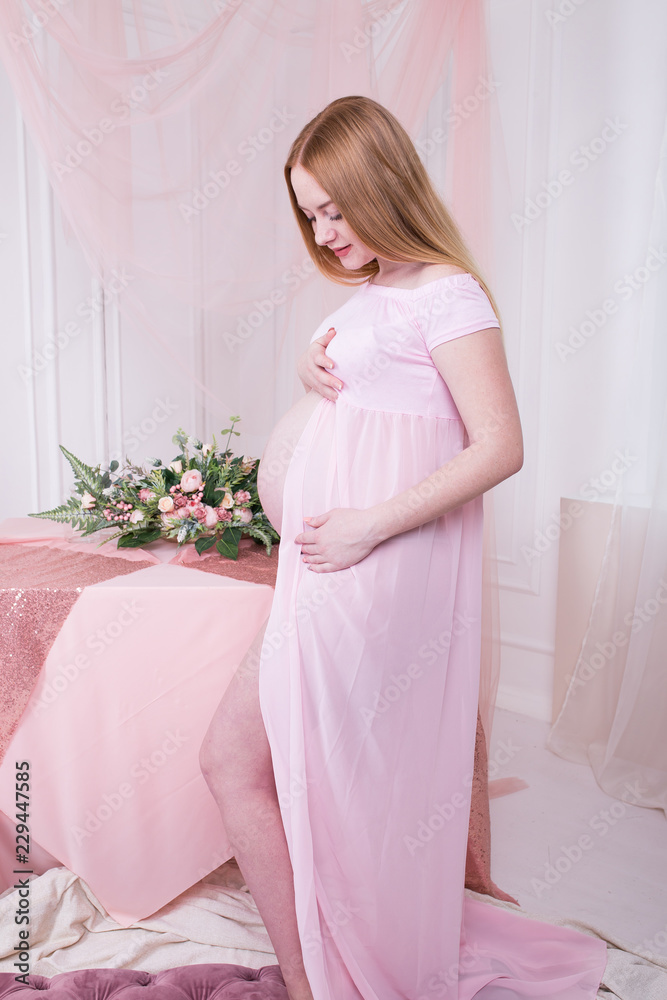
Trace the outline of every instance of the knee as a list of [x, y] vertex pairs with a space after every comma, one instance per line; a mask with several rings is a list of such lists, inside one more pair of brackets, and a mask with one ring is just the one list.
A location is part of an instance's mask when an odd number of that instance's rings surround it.
[[222, 776], [230, 773], [232, 763], [224, 735], [219, 725], [215, 726], [215, 719], [206, 734], [199, 749], [199, 763], [200, 771], [209, 786], [214, 782], [220, 783]]
[[199, 751], [199, 764], [200, 770], [205, 780], [209, 785], [219, 769], [220, 756], [216, 751], [215, 744], [207, 732]]

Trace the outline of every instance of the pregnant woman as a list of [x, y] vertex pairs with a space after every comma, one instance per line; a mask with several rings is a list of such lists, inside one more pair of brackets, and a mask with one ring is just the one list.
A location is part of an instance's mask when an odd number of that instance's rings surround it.
[[465, 896], [464, 877], [479, 685], [483, 493], [519, 470], [523, 461], [520, 423], [493, 300], [448, 212], [435, 192], [408, 135], [389, 112], [368, 98], [348, 97], [334, 101], [301, 131], [290, 151], [285, 170], [289, 195], [308, 250], [319, 269], [333, 281], [359, 286], [354, 294], [315, 331], [299, 372], [307, 393], [276, 426], [265, 451], [258, 478], [262, 503], [281, 536], [275, 596], [266, 629], [258, 636], [214, 716], [201, 753], [202, 769], [219, 805], [228, 837], [272, 940], [291, 1000], [471, 1000], [512, 1000], [517, 997], [582, 1000], [595, 997], [605, 965], [605, 943], [569, 930], [539, 923]]

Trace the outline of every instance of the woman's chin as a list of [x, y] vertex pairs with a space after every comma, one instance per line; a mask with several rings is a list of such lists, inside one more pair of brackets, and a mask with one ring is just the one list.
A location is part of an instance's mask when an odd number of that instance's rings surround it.
[[372, 256], [366, 257], [366, 256], [353, 251], [344, 257], [339, 258], [346, 270], [355, 271], [363, 267], [374, 259], [376, 259]]

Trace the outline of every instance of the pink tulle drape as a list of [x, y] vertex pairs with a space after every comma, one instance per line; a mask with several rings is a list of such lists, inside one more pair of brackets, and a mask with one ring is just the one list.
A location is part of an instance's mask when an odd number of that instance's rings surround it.
[[[667, 742], [664, 737], [667, 696], [665, 680], [665, 650], [667, 642], [667, 348], [663, 332], [667, 315], [667, 287], [663, 279], [642, 288], [643, 306], [639, 327], [634, 333], [634, 365], [627, 382], [623, 410], [631, 455], [643, 458], [643, 498], [629, 477], [620, 477], [610, 516], [602, 560], [587, 628], [569, 679], [565, 697], [549, 737], [548, 747], [564, 758], [589, 763], [601, 788], [620, 800], [667, 811]], [[657, 165], [647, 256], [653, 246], [664, 246], [667, 234], [667, 118], [662, 131], [662, 154]]]

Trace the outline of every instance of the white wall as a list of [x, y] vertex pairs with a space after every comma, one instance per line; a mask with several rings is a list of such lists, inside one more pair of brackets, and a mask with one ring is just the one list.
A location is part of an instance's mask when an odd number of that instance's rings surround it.
[[[641, 291], [626, 294], [624, 276], [642, 265], [647, 254], [653, 181], [665, 114], [664, 36], [667, 29], [667, 7], [658, 0], [552, 0], [494, 0], [488, 5], [495, 98], [494, 145], [496, 270], [491, 280], [503, 315], [506, 343], [524, 426], [526, 453], [523, 471], [496, 490], [504, 658], [498, 704], [541, 718], [550, 718], [555, 622], [558, 545], [556, 521], [562, 496], [612, 499], [614, 457], [625, 449], [621, 402], [641, 303]], [[3, 303], [1, 413], [9, 472], [0, 496], [0, 516], [16, 516], [55, 505], [66, 495], [71, 478], [58, 450], [59, 442], [92, 464], [116, 452], [136, 459], [172, 453], [171, 435], [180, 424], [195, 433], [202, 421], [190, 382], [150, 344], [123, 328], [115, 300], [90, 316], [87, 300], [101, 301], [78, 247], [65, 236], [57, 208], [23, 127], [4, 72], [0, 68], [0, 292]], [[569, 354], [560, 345], [609, 299], [617, 307], [596, 332]], [[608, 118], [619, 123], [585, 170], [578, 149], [601, 137]], [[200, 332], [194, 327], [184, 333], [183, 348], [194, 371], [201, 360]], [[425, 161], [442, 190], [446, 145], [441, 143]], [[445, 87], [421, 133], [426, 139], [445, 116]], [[543, 203], [525, 223], [526, 201], [540, 195]], [[264, 439], [241, 440], [239, 445], [257, 455]], [[572, 180], [558, 188], [557, 177], [567, 169]], [[628, 475], [639, 479], [641, 462], [633, 461]], [[60, 334], [60, 349], [45, 346]], [[602, 473], [608, 486], [592, 484]]]

